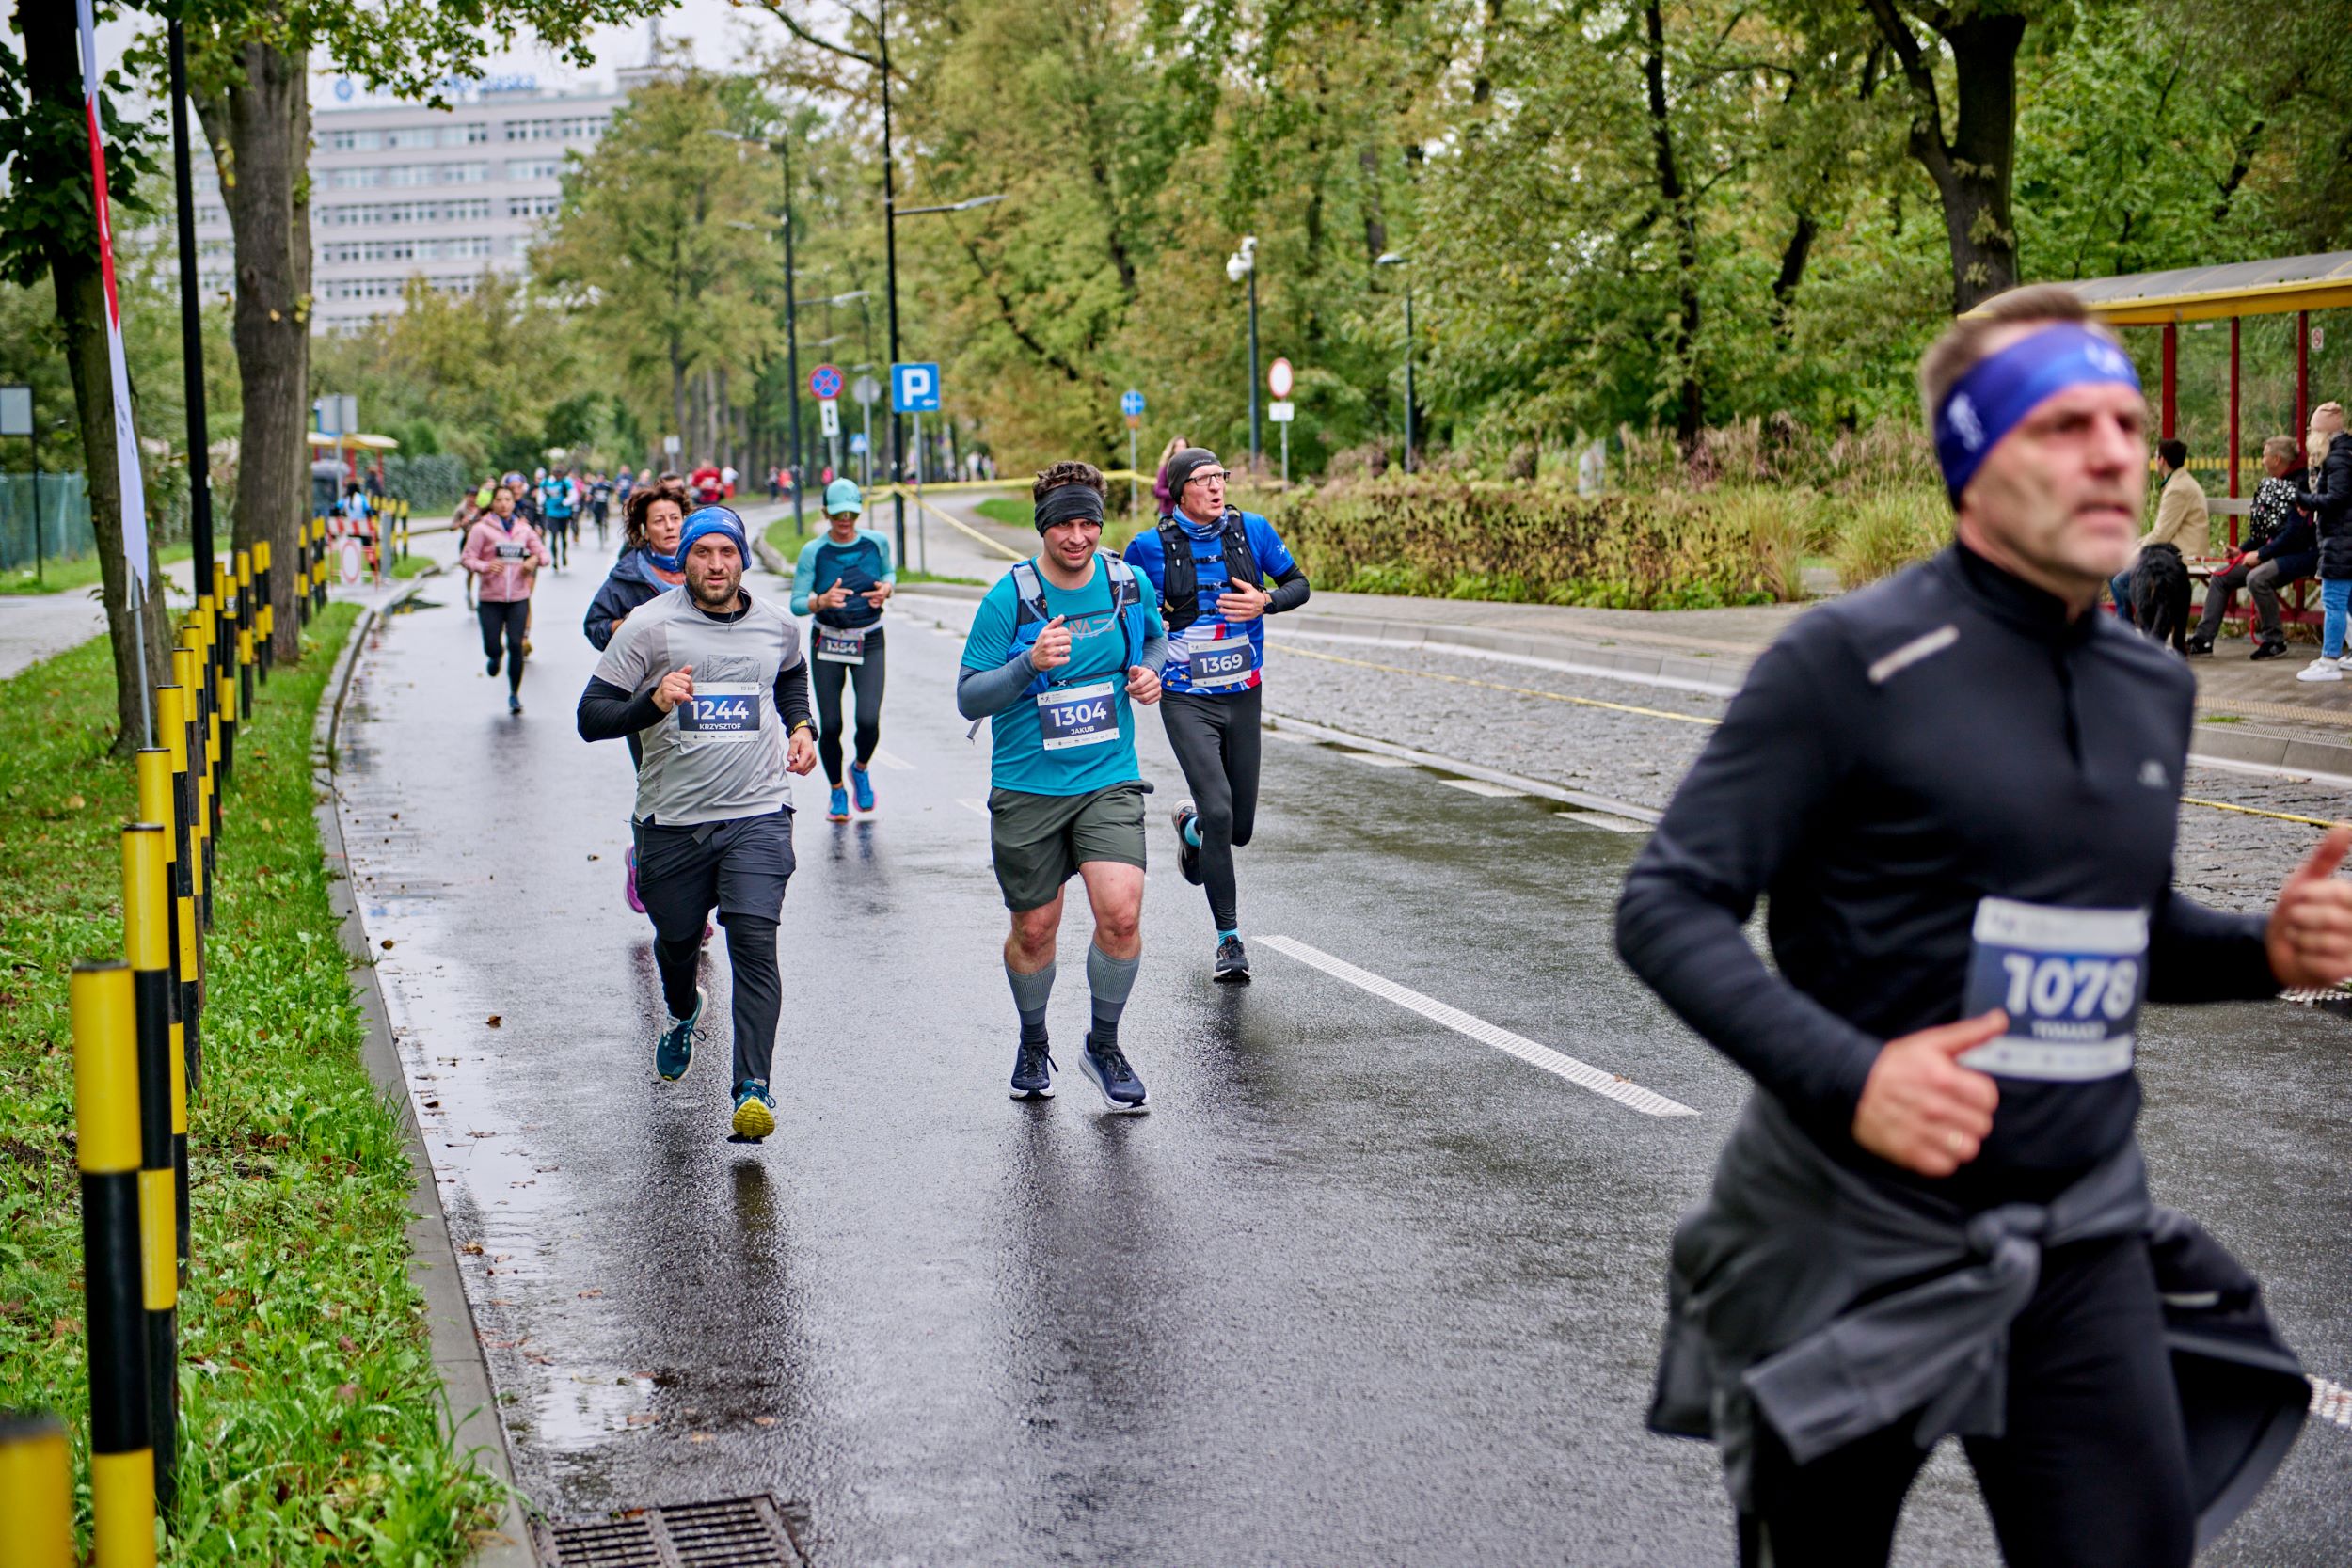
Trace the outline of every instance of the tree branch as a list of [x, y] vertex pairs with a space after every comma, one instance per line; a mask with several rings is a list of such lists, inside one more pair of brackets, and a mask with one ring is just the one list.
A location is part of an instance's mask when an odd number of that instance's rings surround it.
[[746, 8], [759, 9], [772, 16], [796, 38], [809, 45], [842, 57], [857, 61], [872, 69], [881, 69], [881, 59], [849, 46], [827, 40], [810, 30], [785, 8], [784, 0], [735, 0]]

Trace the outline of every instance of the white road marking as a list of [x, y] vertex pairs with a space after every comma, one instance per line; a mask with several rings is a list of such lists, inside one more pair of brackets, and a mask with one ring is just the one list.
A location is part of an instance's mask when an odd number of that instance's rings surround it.
[[1379, 997], [1388, 1000], [1599, 1095], [1653, 1117], [1697, 1116], [1696, 1110], [1613, 1074], [1493, 1024], [1282, 935], [1262, 938], [1263, 944]]
[[1456, 758], [1448, 757], [1282, 714], [1268, 713], [1264, 723], [1271, 730], [1291, 730], [1308, 737], [1359, 752], [1374, 752], [1452, 774], [1484, 779], [1559, 804], [1594, 810], [1654, 825], [1663, 814], [1650, 807], [1586, 791], [1571, 789]]
[[1406, 760], [1376, 753], [1360, 752], [1341, 752], [1342, 755], [1368, 766], [1388, 768], [1404, 768], [1415, 766]]
[[2310, 1378], [2313, 1390], [2310, 1411], [2314, 1416], [2346, 1430], [2352, 1430], [2352, 1388], [2315, 1376]]
[[884, 749], [877, 748], [873, 755], [872, 761], [886, 768], [902, 771], [915, 771], [915, 765], [901, 758]]
[[[1424, 639], [1421, 641], [1285, 628], [1283, 636], [1305, 641], [1393, 648], [1542, 669], [1617, 682], [1729, 698], [1739, 690], [1737, 682], [1717, 682], [1620, 668], [1613, 665], [1560, 659], [1470, 646], [1448, 641]], [[1668, 655], [1689, 658], [1694, 655]]]
[[1525, 792], [1486, 780], [1471, 778], [1444, 778], [1438, 781], [1447, 785], [1475, 795], [1491, 798], [1521, 798]]
[[970, 798], [957, 798], [958, 804], [984, 817], [990, 815], [986, 804], [981, 800]]
[[1650, 831], [1650, 824], [1603, 812], [1584, 810], [1565, 810], [1554, 813], [1557, 817], [1590, 827], [1621, 833], [1639, 833]]

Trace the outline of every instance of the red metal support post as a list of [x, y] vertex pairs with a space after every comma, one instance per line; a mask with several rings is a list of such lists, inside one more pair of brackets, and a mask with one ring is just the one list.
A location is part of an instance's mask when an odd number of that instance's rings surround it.
[[2310, 336], [2309, 311], [2296, 312], [2296, 385], [2295, 411], [2295, 432], [2299, 441], [2308, 426], [2310, 406], [2309, 385], [2309, 356]]
[[2236, 499], [2240, 494], [2240, 318], [2233, 316], [2230, 322], [2230, 355], [2228, 419], [2228, 472], [2230, 496]]
[[2160, 439], [2173, 439], [2176, 434], [2178, 323], [2167, 323], [2162, 330], [2160, 411]]

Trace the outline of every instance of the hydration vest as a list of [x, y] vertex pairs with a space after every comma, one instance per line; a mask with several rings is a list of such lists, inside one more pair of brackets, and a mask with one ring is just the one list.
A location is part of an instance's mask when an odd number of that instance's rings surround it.
[[[1200, 618], [1198, 564], [1193, 554], [1193, 536], [1173, 516], [1161, 518], [1157, 530], [1164, 555], [1162, 613], [1166, 629], [1171, 637]], [[1223, 562], [1229, 576], [1238, 577], [1255, 586], [1263, 587], [1263, 577], [1249, 545], [1242, 514], [1229, 507], [1221, 520]]]
[[[1017, 600], [1016, 618], [1008, 651], [1008, 659], [1026, 654], [1052, 617], [1041, 580], [1033, 562], [1024, 561], [1010, 568]], [[1113, 613], [1119, 616], [1126, 635], [1127, 652], [1122, 671], [1139, 664], [1145, 637], [1141, 579], [1122, 559], [1098, 553], [1097, 558], [1107, 565], [1111, 583]], [[1047, 673], [1035, 675], [1025, 690], [1030, 696], [1043, 692], [1054, 683]]]

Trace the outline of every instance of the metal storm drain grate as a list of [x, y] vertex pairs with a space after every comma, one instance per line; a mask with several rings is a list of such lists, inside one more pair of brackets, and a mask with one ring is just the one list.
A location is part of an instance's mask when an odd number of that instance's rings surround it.
[[806, 1568], [808, 1560], [799, 1542], [807, 1526], [806, 1509], [763, 1495], [726, 1500], [619, 1510], [600, 1519], [568, 1522], [534, 1521], [533, 1535], [544, 1568]]

